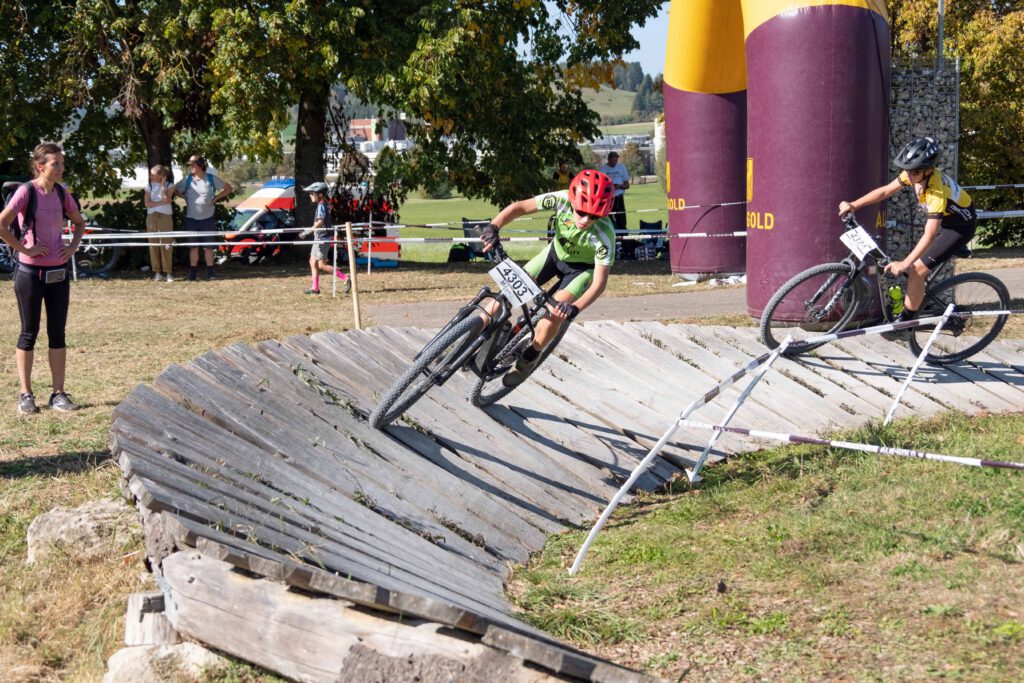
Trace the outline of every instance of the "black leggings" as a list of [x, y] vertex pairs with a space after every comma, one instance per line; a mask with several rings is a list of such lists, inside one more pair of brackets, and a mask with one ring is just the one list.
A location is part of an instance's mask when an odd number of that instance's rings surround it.
[[70, 283], [67, 277], [61, 282], [46, 285], [41, 276], [41, 272], [55, 268], [39, 269], [19, 265], [14, 282], [14, 289], [18, 305], [21, 323], [21, 331], [17, 344], [17, 348], [24, 351], [33, 351], [40, 327], [41, 313], [44, 301], [46, 308], [48, 345], [50, 349], [62, 349], [66, 347], [65, 332], [70, 296]]

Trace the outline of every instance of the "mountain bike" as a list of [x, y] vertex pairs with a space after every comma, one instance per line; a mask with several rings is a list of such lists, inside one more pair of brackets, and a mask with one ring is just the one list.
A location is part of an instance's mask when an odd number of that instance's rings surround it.
[[[840, 238], [852, 253], [840, 262], [822, 264], [802, 271], [783, 284], [768, 302], [762, 314], [759, 331], [761, 340], [773, 350], [788, 333], [795, 338], [786, 352], [787, 356], [808, 352], [826, 343], [801, 343], [801, 338], [840, 332], [850, 327], [891, 322], [896, 318], [892, 304], [902, 305], [902, 291], [890, 295], [880, 276], [890, 259], [861, 225], [851, 212], [843, 218], [846, 230]], [[1010, 302], [1008, 290], [998, 278], [986, 273], [970, 272], [936, 279], [937, 268], [927, 277], [923, 304], [918, 315], [922, 318], [942, 314], [950, 302], [955, 305], [953, 313], [945, 323], [925, 360], [932, 365], [943, 365], [962, 361], [979, 352], [999, 335], [1007, 319], [1007, 315], [973, 315], [980, 312], [1008, 310]], [[907, 328], [909, 347], [918, 356], [934, 330], [934, 324]], [[956, 256], [971, 256], [966, 248]], [[875, 295], [879, 306], [873, 309]]]
[[[486, 407], [517, 388], [503, 383], [506, 373], [513, 368], [521, 352], [534, 342], [536, 324], [549, 314], [548, 305], [561, 282], [556, 283], [546, 291], [542, 290], [522, 268], [509, 258], [499, 243], [486, 255], [495, 266], [488, 272], [499, 286], [498, 292], [486, 286], [443, 327], [414, 358], [412, 363], [385, 393], [369, 419], [371, 425], [378, 429], [395, 420], [433, 387], [442, 385], [460, 370], [471, 372], [478, 377], [470, 393], [470, 400], [476, 407]], [[563, 338], [573, 318], [564, 321], [556, 335], [545, 347], [528, 375], [541, 365]], [[512, 319], [517, 309], [520, 315]]]

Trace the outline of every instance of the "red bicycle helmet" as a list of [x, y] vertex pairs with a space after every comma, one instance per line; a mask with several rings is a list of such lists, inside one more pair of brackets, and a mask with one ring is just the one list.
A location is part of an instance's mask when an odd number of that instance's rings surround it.
[[614, 185], [610, 177], [603, 173], [590, 169], [579, 172], [571, 181], [568, 192], [571, 205], [577, 211], [602, 217], [608, 216], [612, 210], [614, 195]]

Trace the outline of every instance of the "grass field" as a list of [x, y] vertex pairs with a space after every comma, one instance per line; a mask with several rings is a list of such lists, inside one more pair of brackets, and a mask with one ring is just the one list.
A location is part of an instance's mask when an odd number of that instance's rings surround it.
[[[1015, 679], [1024, 656], [1024, 481], [1018, 473], [974, 470], [801, 448], [764, 451], [707, 469], [701, 489], [662, 491], [620, 510], [591, 553], [581, 575], [569, 581], [563, 572], [584, 531], [557, 536], [529, 567], [519, 569], [509, 588], [527, 618], [552, 633], [620, 663], [677, 679], [684, 672], [709, 680], [916, 680], [933, 677], [996, 681]], [[0, 357], [0, 449], [0, 681], [97, 681], [122, 638], [126, 594], [154, 588], [141, 563], [142, 547], [130, 542], [105, 559], [84, 563], [60, 559], [27, 566], [25, 531], [38, 513], [118, 495], [119, 469], [109, 456], [109, 428], [113, 409], [139, 383], [149, 382], [165, 368], [229, 344], [353, 327], [350, 302], [303, 295], [309, 276], [300, 262], [290, 266], [224, 267], [217, 282], [159, 284], [133, 272], [74, 284], [68, 331], [68, 390], [84, 408], [73, 415], [46, 411], [25, 420], [14, 414], [17, 386], [13, 352]], [[904, 423], [885, 431], [867, 430], [860, 437], [956, 454], [1024, 460], [1022, 417], [950, 417], [931, 423]], [[362, 303], [458, 300], [474, 294], [483, 280], [483, 264], [443, 264], [446, 248], [424, 247], [420, 259], [410, 249], [401, 268], [359, 276]], [[606, 296], [678, 291], [665, 262], [631, 262], [618, 264]], [[411, 202], [402, 214], [431, 222], [486, 216], [488, 207], [451, 199], [439, 204]], [[3, 279], [0, 288], [8, 313], [0, 318], [0, 337], [12, 344], [18, 330], [11, 281]], [[627, 207], [665, 204], [653, 185], [630, 189]], [[45, 400], [50, 388], [45, 354], [38, 354], [34, 376], [37, 394]], [[209, 675], [207, 680], [273, 680], [249, 668]], [[1022, 266], [1019, 254], [986, 259], [984, 252], [972, 267]], [[1024, 337], [1020, 322], [1004, 334]]]

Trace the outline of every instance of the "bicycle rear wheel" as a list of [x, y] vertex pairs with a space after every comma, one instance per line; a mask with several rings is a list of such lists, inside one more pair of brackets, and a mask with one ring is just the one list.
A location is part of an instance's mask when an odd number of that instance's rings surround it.
[[369, 421], [373, 427], [379, 429], [397, 418], [423, 396], [450, 368], [451, 362], [458, 357], [468, 343], [483, 331], [484, 321], [470, 310], [467, 316], [456, 322], [446, 331], [428, 344], [414, 360], [410, 366], [393, 384], [381, 399], [378, 405], [370, 416]]
[[[929, 287], [926, 296], [927, 301], [919, 315], [923, 317], [942, 314], [949, 302], [955, 303], [954, 313], [975, 313], [989, 311], [1008, 310], [1010, 306], [1010, 296], [1005, 286], [997, 277], [984, 273], [963, 273], [943, 280]], [[951, 317], [937, 337], [925, 359], [931, 365], [941, 365], [959, 362], [979, 352], [999, 335], [1008, 316], [972, 315], [965, 317]], [[934, 329], [933, 325], [911, 328], [909, 343], [914, 355], [919, 355]]]
[[762, 314], [759, 330], [762, 342], [770, 349], [775, 349], [788, 334], [793, 340], [787, 350], [786, 356], [807, 352], [822, 346], [824, 342], [808, 344], [799, 341], [815, 336], [841, 331], [851, 323], [866, 298], [867, 289], [857, 272], [847, 263], [831, 263], [815, 266], [799, 273], [782, 285], [769, 301]]
[[[506, 386], [503, 382], [504, 375], [511, 370], [522, 351], [534, 341], [531, 329], [524, 325], [522, 329], [511, 338], [494, 357], [486, 373], [478, 381], [470, 393], [470, 400], [476, 407], [485, 407], [506, 396], [520, 385]], [[531, 375], [546, 359], [562, 340], [571, 322], [566, 320], [554, 337], [541, 352], [536, 363], [527, 376]], [[533, 321], [535, 325], [543, 316], [536, 315]]]

